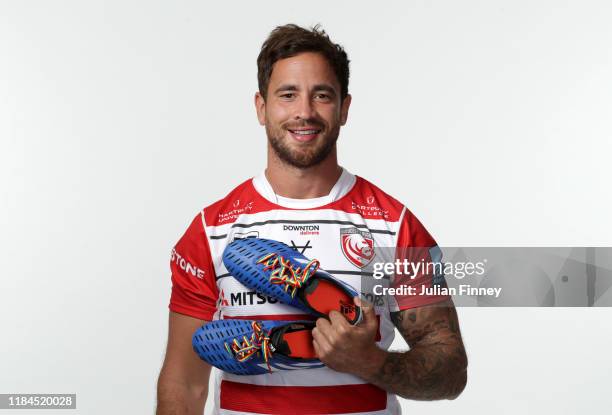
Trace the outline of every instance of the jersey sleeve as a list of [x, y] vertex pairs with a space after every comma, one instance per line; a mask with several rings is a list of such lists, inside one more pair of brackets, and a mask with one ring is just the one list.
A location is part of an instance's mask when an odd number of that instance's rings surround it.
[[210, 251], [202, 219], [202, 215], [198, 213], [184, 234], [172, 250], [170, 263], [172, 284], [172, 290], [169, 307], [171, 311], [208, 321], [212, 320], [216, 307], [218, 296], [215, 274]]
[[[443, 268], [441, 260], [441, 252], [435, 240], [416, 217], [406, 208], [400, 225], [396, 250], [396, 259], [403, 263], [410, 262], [412, 272], [394, 276], [392, 284], [393, 288], [403, 288], [401, 295], [395, 294], [395, 300], [400, 310], [410, 309], [435, 303], [446, 300], [449, 296], [430, 292], [433, 286], [446, 287], [443, 272]], [[407, 287], [412, 287], [409, 292]]]

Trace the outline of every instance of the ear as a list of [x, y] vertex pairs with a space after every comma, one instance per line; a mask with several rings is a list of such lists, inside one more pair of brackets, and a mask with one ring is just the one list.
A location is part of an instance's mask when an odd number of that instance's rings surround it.
[[348, 117], [348, 113], [352, 98], [351, 94], [347, 94], [347, 95], [344, 99], [341, 104], [341, 111], [340, 120], [342, 127], [346, 124]]
[[259, 91], [255, 93], [254, 102], [255, 104], [257, 115], [258, 120], [261, 126], [265, 125], [265, 102], [264, 98]]

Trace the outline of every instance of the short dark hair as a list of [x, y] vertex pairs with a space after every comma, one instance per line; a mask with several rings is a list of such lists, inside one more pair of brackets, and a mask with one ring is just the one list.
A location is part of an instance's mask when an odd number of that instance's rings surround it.
[[257, 60], [258, 72], [258, 83], [259, 91], [266, 100], [268, 87], [274, 63], [279, 60], [295, 56], [304, 52], [313, 52], [320, 53], [328, 61], [334, 72], [341, 87], [341, 101], [348, 95], [349, 71], [349, 58], [341, 45], [332, 42], [324, 30], [318, 24], [309, 30], [293, 24], [275, 27], [263, 44]]

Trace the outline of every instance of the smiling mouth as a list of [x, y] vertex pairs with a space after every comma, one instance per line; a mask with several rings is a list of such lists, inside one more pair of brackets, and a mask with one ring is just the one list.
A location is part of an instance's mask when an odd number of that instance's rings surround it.
[[321, 129], [310, 128], [312, 129], [288, 129], [288, 130], [292, 137], [298, 141], [303, 142], [314, 140], [318, 135], [321, 131]]

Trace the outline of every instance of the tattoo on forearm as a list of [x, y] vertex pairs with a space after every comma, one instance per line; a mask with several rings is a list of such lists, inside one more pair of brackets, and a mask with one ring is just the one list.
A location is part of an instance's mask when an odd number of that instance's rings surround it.
[[465, 386], [467, 378], [467, 359], [461, 337], [456, 312], [451, 302], [448, 306], [436, 305], [392, 313], [392, 320], [411, 348], [407, 353], [388, 353], [387, 358], [377, 374], [369, 381], [387, 390], [406, 398], [418, 400], [431, 400], [453, 398], [459, 395]]

